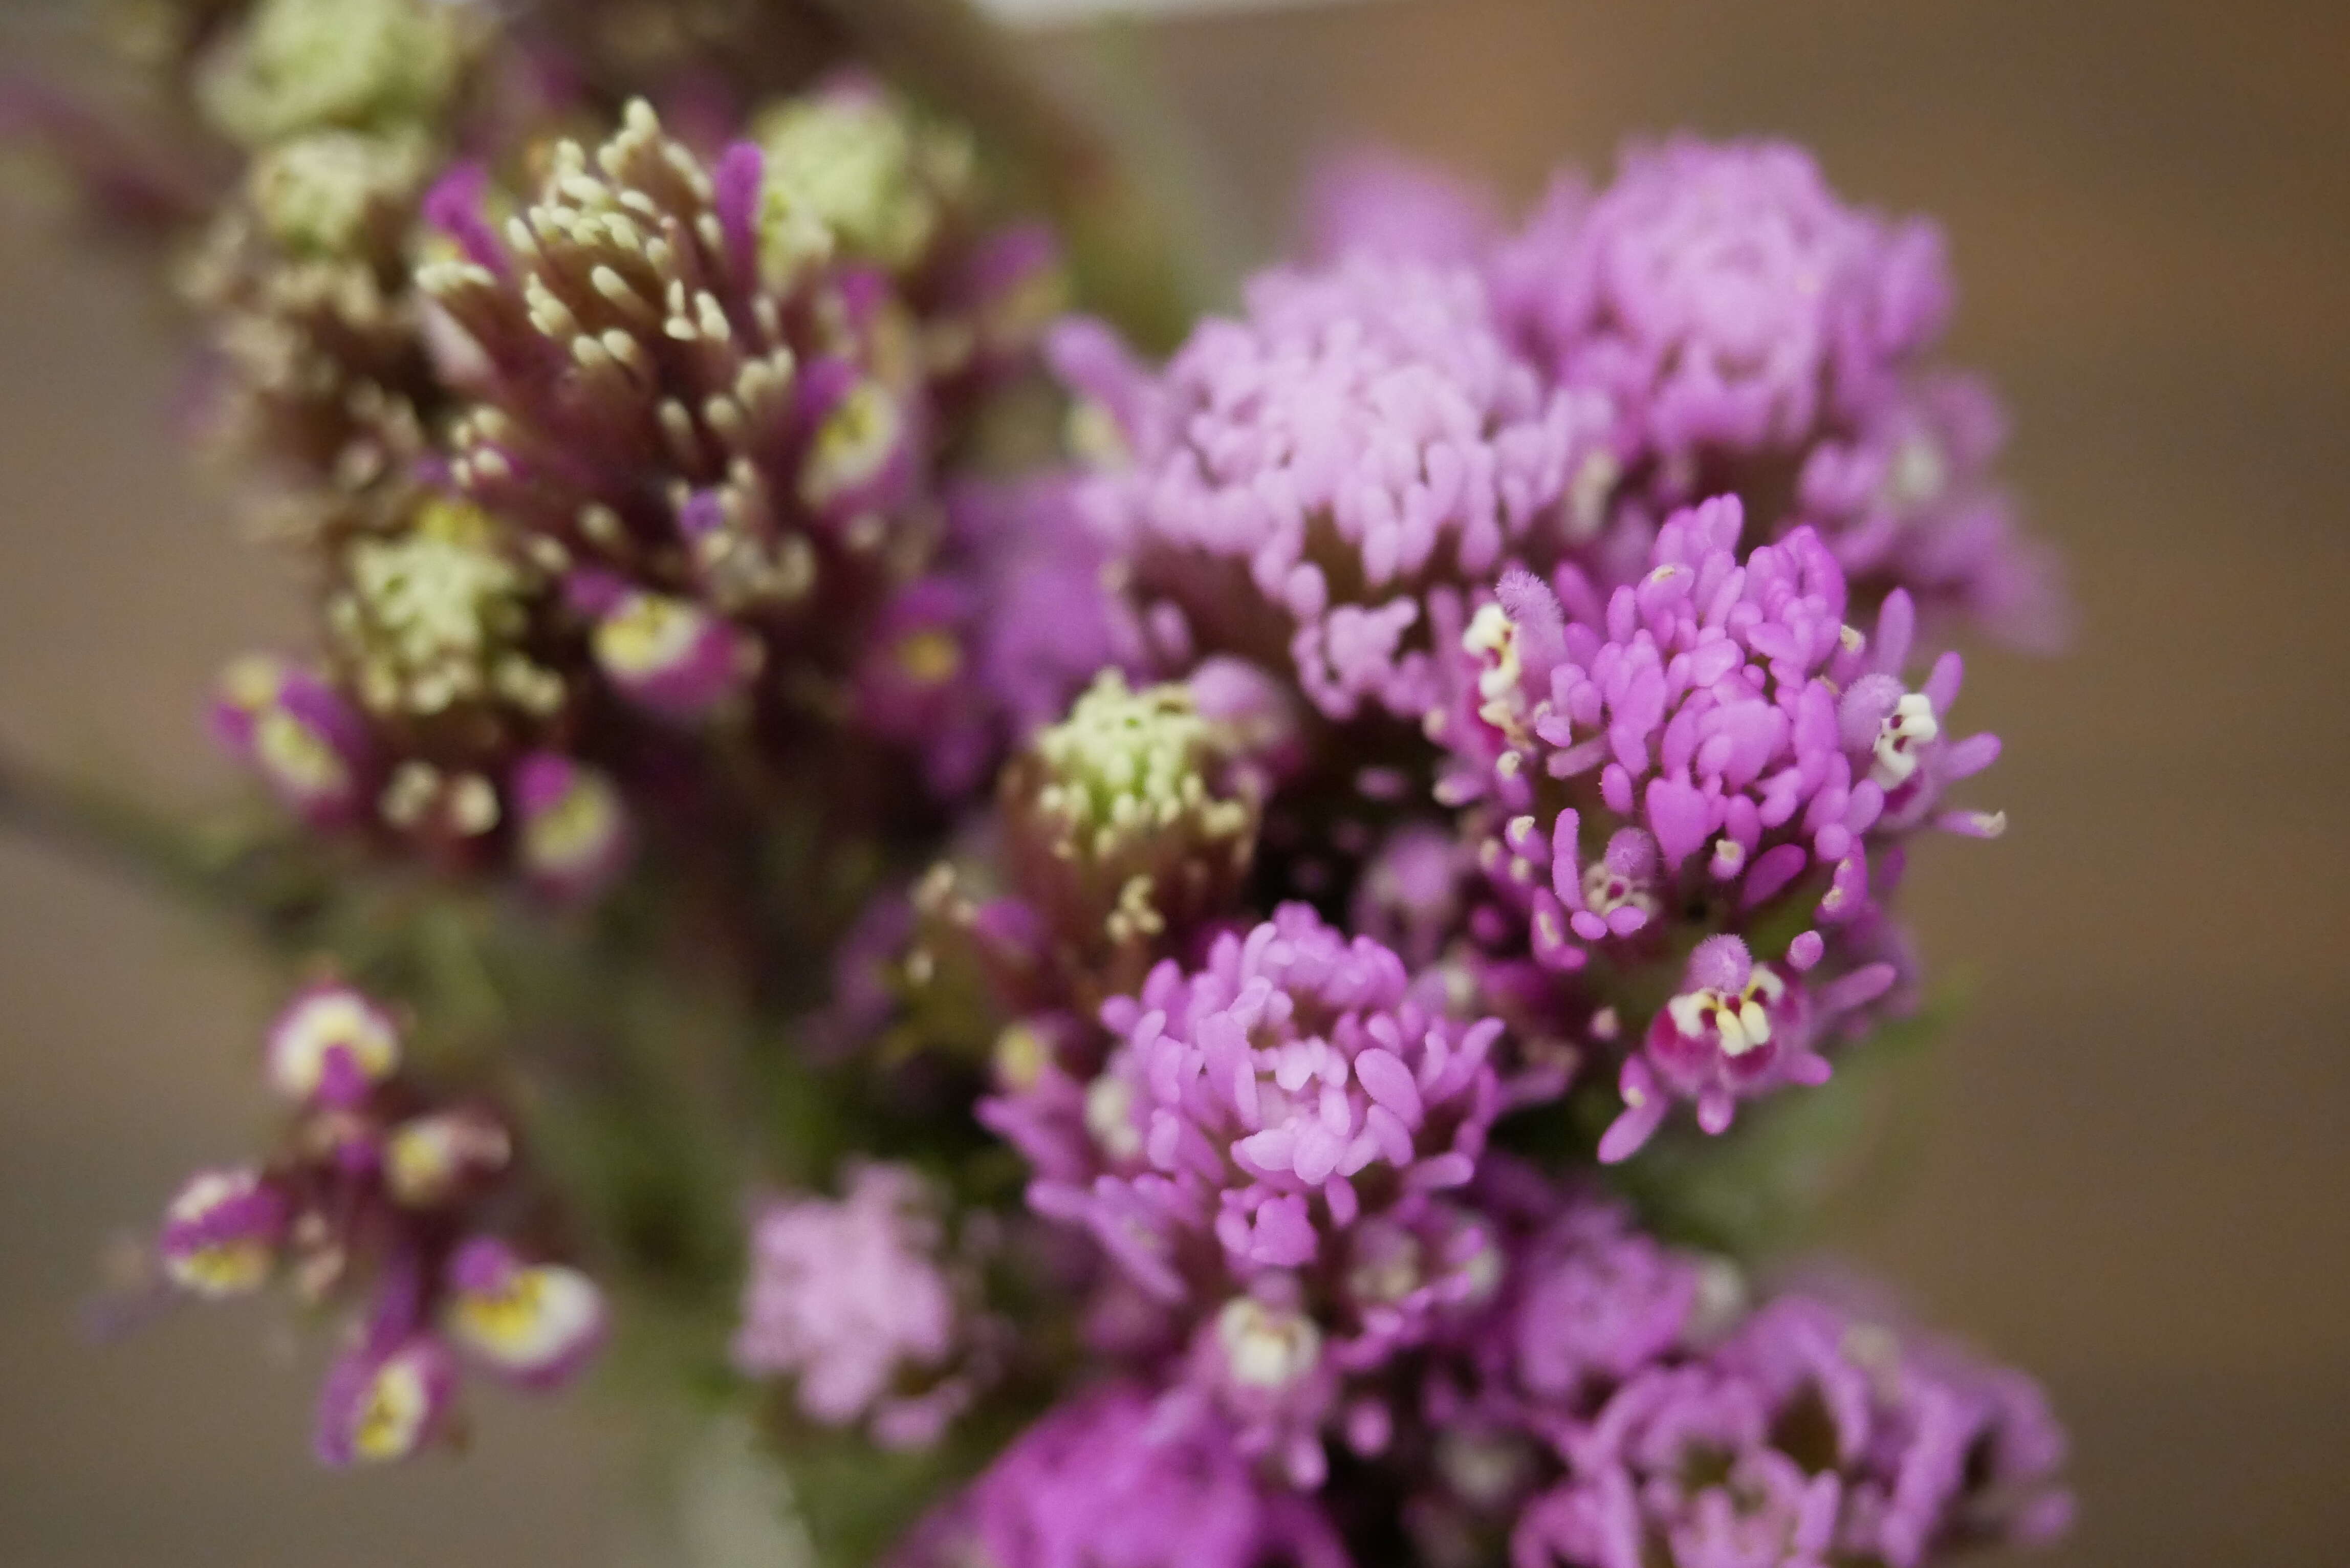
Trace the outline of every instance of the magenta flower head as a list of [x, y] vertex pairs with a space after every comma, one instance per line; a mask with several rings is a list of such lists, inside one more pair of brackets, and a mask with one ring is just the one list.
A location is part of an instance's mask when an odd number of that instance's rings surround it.
[[1765, 140], [1712, 144], [1687, 137], [1627, 152], [1615, 183], [1596, 196], [1565, 181], [1488, 265], [1503, 314], [1562, 386], [1608, 400], [1617, 425], [1612, 462], [1593, 467], [1585, 502], [1607, 512], [1606, 535], [1592, 564], [1607, 581], [1625, 580], [1659, 518], [1714, 491], [1741, 493], [1768, 535], [1811, 524], [1867, 597], [1903, 588], [1931, 616], [1978, 624], [2015, 641], [2045, 645], [2061, 632], [2065, 608], [2052, 559], [2015, 532], [2011, 505], [1988, 478], [2002, 436], [1997, 404], [1978, 382], [1929, 366], [1952, 295], [1937, 230], [1923, 220], [1894, 220], [1843, 203], [1802, 149]]
[[1404, 1211], [1468, 1180], [1503, 1096], [1492, 1054], [1503, 1027], [1497, 1019], [1467, 1023], [1450, 1018], [1413, 986], [1399, 957], [1367, 938], [1346, 939], [1303, 905], [1286, 905], [1250, 932], [1219, 937], [1197, 972], [1162, 962], [1135, 997], [1112, 999], [1101, 1017], [1123, 1041], [1087, 1095], [1086, 1116], [1103, 1171], [1087, 1189], [1045, 1188], [1033, 1195], [1041, 1206], [1085, 1220], [1146, 1287], [1171, 1299], [1186, 1293], [1174, 1264], [1187, 1234], [1211, 1231], [1237, 1277], [1304, 1266], [1367, 1212]]
[[1192, 1406], [1219, 1413], [1231, 1423], [1234, 1443], [1246, 1458], [1265, 1462], [1292, 1485], [1305, 1491], [1317, 1490], [1326, 1480], [1328, 1460], [1321, 1432], [1333, 1415], [1341, 1390], [1340, 1369], [1326, 1352], [1325, 1335], [1305, 1304], [1298, 1281], [1285, 1273], [1257, 1275], [1253, 1291], [1224, 1303], [1197, 1331], [1185, 1366], [1186, 1386], [1168, 1401], [1171, 1409]]
[[1260, 1480], [1226, 1427], [1206, 1414], [1173, 1420], [1148, 1392], [1116, 1385], [1079, 1395], [1047, 1414], [1011, 1446], [962, 1495], [918, 1529], [910, 1542], [889, 1560], [893, 1568], [944, 1568], [970, 1563], [1016, 1564], [1021, 1568], [1347, 1568], [1348, 1558], [1330, 1521], [1311, 1501]]
[[1647, 1366], [1618, 1366], [1592, 1414], [1536, 1420], [1566, 1465], [1566, 1479], [1526, 1506], [1513, 1532], [1513, 1562], [1530, 1568], [1592, 1564], [1604, 1568], [1721, 1568], [1867, 1561], [1914, 1568], [1970, 1544], [2041, 1542], [2064, 1527], [2071, 1503], [2058, 1479], [2065, 1444], [2033, 1385], [1949, 1346], [1813, 1296], [1795, 1293], [1769, 1303], [1711, 1348], [1659, 1343]]
[[2060, 563], [2046, 545], [2020, 533], [2014, 503], [1991, 479], [2007, 431], [1995, 393], [1977, 378], [1939, 369], [1911, 378], [1849, 429], [1824, 432], [1803, 460], [1794, 499], [1794, 513], [1819, 527], [1856, 586], [1876, 594], [1903, 588], [1935, 622], [1979, 627], [2013, 645], [2045, 651], [2060, 644], [2070, 618]]
[[484, 1367], [527, 1389], [547, 1389], [569, 1381], [601, 1345], [608, 1324], [603, 1293], [584, 1272], [562, 1264], [525, 1263], [504, 1242], [482, 1236], [459, 1246], [447, 1265], [441, 1324], [450, 1342]]
[[252, 655], [234, 662], [226, 671], [211, 715], [213, 731], [288, 809], [317, 826], [340, 826], [365, 813], [374, 774], [369, 730], [355, 708], [324, 679], [268, 655]]
[[943, 290], [950, 319], [961, 323], [968, 337], [969, 371], [983, 379], [1029, 362], [1053, 322], [1067, 308], [1068, 283], [1058, 242], [1050, 230], [1036, 224], [1016, 224], [983, 236], [958, 264]]
[[456, 1390], [456, 1368], [448, 1348], [430, 1334], [418, 1333], [376, 1344], [372, 1330], [369, 1340], [344, 1354], [329, 1370], [320, 1398], [315, 1445], [319, 1461], [333, 1468], [396, 1462], [415, 1456], [444, 1432]]
[[2071, 1498], [2059, 1480], [2067, 1444], [2037, 1386], [2021, 1374], [1990, 1366], [1959, 1347], [1823, 1297], [1795, 1293], [1765, 1304], [1721, 1347], [1717, 1358], [1724, 1370], [1758, 1388], [1774, 1417], [1807, 1406], [1827, 1417], [1816, 1449], [1795, 1457], [1842, 1482], [1834, 1547], [1840, 1557], [1875, 1557], [1896, 1568], [1912, 1568], [1962, 1544], [1989, 1542], [2040, 1543], [2061, 1532], [2070, 1521]]
[[617, 787], [607, 774], [559, 753], [541, 752], [525, 754], [516, 764], [509, 784], [515, 811], [515, 861], [526, 879], [542, 893], [561, 904], [592, 901], [626, 868], [633, 845], [629, 815]]
[[830, 527], [842, 530], [861, 519], [877, 518], [904, 503], [919, 471], [920, 426], [911, 409], [891, 386], [846, 359], [830, 358], [809, 365], [800, 382], [795, 419], [805, 431], [806, 452], [798, 482], [799, 499]]
[[[1461, 635], [1451, 703], [1430, 725], [1454, 753], [1440, 792], [1452, 801], [1489, 800], [1503, 825], [1482, 851], [1495, 892], [1523, 911], [1534, 963], [1561, 976], [1580, 973], [1596, 951], [1626, 962], [1658, 956], [1675, 924], [1691, 918], [1732, 928], [1692, 956], [1690, 977], [1645, 1038], [1645, 1058], [1624, 1070], [1628, 1115], [1607, 1147], [1619, 1158], [1645, 1141], [1671, 1095], [1696, 1099], [1710, 1130], [1727, 1126], [1734, 1099], [1785, 1083], [1817, 1082], [1826, 1066], [1808, 1050], [1821, 1024], [1887, 995], [1899, 973], [1885, 958], [1881, 897], [1898, 870], [1900, 836], [1925, 825], [1980, 836], [1998, 833], [2001, 818], [1941, 809], [1945, 789], [1996, 759], [1996, 739], [1945, 732], [1962, 672], [1957, 655], [1944, 655], [1920, 688], [1903, 683], [1914, 616], [1906, 593], [1887, 597], [1872, 639], [1847, 624], [1844, 576], [1834, 557], [1808, 528], [1739, 556], [1742, 507], [1728, 496], [1675, 515], [1658, 535], [1646, 576], [1602, 599], [1572, 566], [1559, 569], [1555, 590], [1524, 572], [1509, 572]], [[1781, 917], [1811, 923], [1766, 955], [1751, 951], [1745, 935]]]
[[1574, 1410], [1590, 1390], [1613, 1386], [1687, 1344], [1697, 1327], [1707, 1292], [1707, 1270], [1698, 1259], [1669, 1248], [1636, 1229], [1627, 1209], [1591, 1193], [1575, 1190], [1516, 1245], [1510, 1261], [1510, 1301], [1503, 1334], [1482, 1350], [1505, 1354], [1519, 1389], [1537, 1407]]
[[1417, 966], [1431, 962], [1457, 930], [1466, 904], [1465, 890], [1475, 867], [1455, 835], [1430, 824], [1415, 823], [1399, 829], [1381, 845], [1359, 877], [1350, 910], [1350, 926], [1390, 947]]
[[265, 1073], [271, 1086], [284, 1097], [296, 1103], [353, 1107], [398, 1070], [401, 1057], [400, 1033], [387, 1009], [353, 987], [336, 981], [319, 981], [299, 990], [270, 1026], [265, 1040]]
[[916, 1173], [901, 1166], [868, 1165], [857, 1171], [840, 1201], [806, 1196], [771, 1202], [753, 1220], [751, 1270], [732, 1354], [736, 1369], [750, 1376], [795, 1378], [799, 1409], [810, 1418], [833, 1427], [862, 1422], [885, 1447], [929, 1447], [967, 1401], [971, 1386], [954, 1366], [966, 1339], [958, 1287], [941, 1259], [944, 1238], [934, 1195]]
[[1100, 474], [1087, 504], [1126, 556], [1162, 643], [1257, 657], [1287, 647], [1306, 696], [1332, 718], [1351, 717], [1366, 701], [1415, 721], [1436, 698], [1422, 597], [1432, 587], [1483, 581], [1555, 520], [1552, 509], [1596, 440], [1601, 409], [1553, 389], [1510, 348], [1475, 272], [1358, 254], [1326, 271], [1263, 275], [1250, 286], [1245, 317], [1203, 324], [1158, 378], [1136, 382], [1085, 340], [1064, 337], [1059, 361], [1120, 426], [1128, 461]]
[[1624, 1386], [1571, 1446], [1571, 1481], [1533, 1501], [1516, 1523], [1512, 1560], [1525, 1568], [1569, 1564], [1627, 1568], [1664, 1562], [1675, 1568], [1746, 1568], [1750, 1563], [1825, 1568], [1835, 1539], [1841, 1487], [1835, 1474], [1815, 1475], [1769, 1442], [1774, 1414], [1761, 1389], [1705, 1365], [1650, 1368]]
[[187, 1179], [167, 1207], [158, 1251], [165, 1272], [174, 1284], [197, 1295], [216, 1298], [250, 1293], [264, 1286], [275, 1267], [289, 1215], [286, 1196], [262, 1172], [249, 1168], [203, 1171]]
[[1014, 745], [1023, 744], [1039, 726], [1062, 717], [1072, 700], [1105, 669], [1140, 672], [1139, 630], [1107, 583], [1114, 574], [1104, 543], [1088, 524], [1077, 502], [1078, 480], [1068, 472], [1055, 471], [1012, 483], [970, 481], [958, 484], [947, 497], [952, 576], [971, 585], [976, 606], [972, 650], [978, 681]]
[[1856, 416], [1887, 390], [1889, 373], [1939, 333], [1950, 295], [1938, 232], [1921, 221], [1897, 224], [1843, 205], [1828, 188], [1808, 152], [1789, 144], [1760, 141], [1711, 144], [1686, 138], [1627, 152], [1617, 182], [1583, 212], [1546, 292], [1535, 301], [1532, 329], [1564, 382], [1604, 389], [1624, 409], [1638, 411], [1645, 442], [1661, 453], [1685, 452], [1703, 444], [1751, 447], [1797, 442], [1829, 415]]

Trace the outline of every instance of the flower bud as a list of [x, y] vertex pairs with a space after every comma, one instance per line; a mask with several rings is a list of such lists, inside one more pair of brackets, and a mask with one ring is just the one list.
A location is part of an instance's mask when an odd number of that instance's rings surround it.
[[478, 1237], [460, 1248], [446, 1271], [451, 1297], [443, 1310], [443, 1325], [452, 1343], [490, 1369], [525, 1387], [546, 1388], [566, 1381], [581, 1367], [600, 1344], [608, 1324], [603, 1294], [592, 1280], [576, 1269], [556, 1264], [524, 1264], [503, 1241]]
[[362, 805], [369, 765], [369, 732], [359, 714], [328, 681], [273, 656], [253, 655], [235, 660], [225, 673], [211, 716], [213, 731], [287, 808], [316, 826], [330, 826], [348, 819]]
[[398, 1070], [400, 1059], [400, 1033], [389, 1012], [352, 987], [336, 981], [319, 981], [300, 990], [270, 1026], [265, 1042], [265, 1071], [272, 1087], [290, 1101], [348, 1107]]
[[1135, 691], [1112, 670], [1103, 672], [1062, 722], [1045, 728], [1007, 772], [1003, 794], [1014, 837], [1020, 890], [1042, 907], [1057, 938], [1079, 952], [1117, 954], [1121, 966], [1148, 953], [1161, 938], [1215, 914], [1235, 895], [1251, 864], [1259, 820], [1259, 784], [1253, 772], [1236, 767], [1236, 731], [1202, 715], [1190, 688], [1170, 684]]
[[330, 1370], [322, 1392], [315, 1443], [319, 1460], [331, 1467], [395, 1462], [413, 1456], [438, 1436], [447, 1417], [455, 1389], [455, 1369], [446, 1347], [430, 1335], [417, 1334], [385, 1351], [367, 1345], [344, 1355]]
[[248, 1293], [262, 1287], [273, 1268], [287, 1219], [285, 1197], [258, 1171], [248, 1169], [206, 1170], [188, 1179], [168, 1206], [159, 1244], [163, 1269], [174, 1283], [196, 1295], [215, 1298]]
[[511, 788], [517, 812], [516, 858], [525, 877], [537, 889], [562, 903], [585, 902], [602, 891], [625, 867], [632, 843], [629, 815], [618, 790], [607, 774], [556, 753], [535, 753], [523, 757], [513, 775]]

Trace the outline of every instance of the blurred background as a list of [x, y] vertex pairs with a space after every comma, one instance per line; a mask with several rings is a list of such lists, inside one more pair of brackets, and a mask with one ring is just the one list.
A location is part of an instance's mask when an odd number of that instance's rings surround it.
[[[1230, 182], [1232, 234], [1261, 255], [1314, 152], [1366, 135], [1481, 173], [1523, 202], [1562, 159], [1601, 170], [1627, 132], [1782, 132], [1812, 144], [1847, 198], [1943, 220], [1965, 293], [1950, 354], [1994, 376], [2017, 429], [2008, 472], [2039, 530], [2070, 553], [2083, 618], [2069, 658], [1978, 659], [1964, 707], [2009, 742], [1993, 783], [2013, 828], [1995, 846], [1938, 845], [1909, 903], [1930, 954], [1967, 973], [1974, 1000], [1930, 1065], [1932, 1112], [1892, 1188], [1841, 1224], [1834, 1241], [1896, 1278], [1929, 1314], [2043, 1376], [2074, 1433], [2082, 1525], [2048, 1568], [2340, 1563], [2350, 1534], [2350, 7], [2268, 0], [1939, 0], [1610, 5], [1550, 0], [1384, 0], [1378, 4], [1195, 12], [1098, 35], [1075, 23], [1038, 28], [1026, 47], [1065, 80], [1191, 126], [1198, 166]], [[592, 1400], [486, 1412], [470, 1459], [348, 1480], [314, 1472], [305, 1452], [309, 1374], [250, 1312], [187, 1314], [104, 1350], [76, 1330], [110, 1237], [137, 1233], [185, 1168], [242, 1147], [261, 1107], [244, 1068], [271, 991], [259, 960], [132, 887], [38, 846], [0, 839], [0, 1563], [26, 1568], [164, 1563], [294, 1568], [606, 1563], [630, 1511], [619, 1438]], [[25, 227], [0, 234], [0, 740], [190, 803], [228, 785], [198, 728], [200, 700], [226, 655], [298, 631], [290, 581], [241, 547], [169, 433], [177, 359], [166, 318], [132, 269]]]

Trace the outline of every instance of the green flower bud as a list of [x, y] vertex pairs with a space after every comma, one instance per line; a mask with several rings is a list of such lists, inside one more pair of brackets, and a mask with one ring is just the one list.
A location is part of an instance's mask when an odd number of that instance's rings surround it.
[[439, 116], [453, 95], [476, 41], [466, 6], [442, 0], [262, 0], [246, 24], [207, 59], [196, 84], [200, 108], [223, 135], [255, 147], [309, 130], [330, 128], [389, 130], [405, 125], [424, 126]]
[[766, 160], [761, 249], [778, 261], [798, 257], [816, 247], [818, 228], [838, 250], [901, 272], [912, 269], [926, 257], [953, 207], [967, 198], [972, 177], [972, 151], [967, 136], [918, 120], [904, 105], [875, 90], [847, 88], [792, 99], [762, 115], [753, 132]]
[[1260, 787], [1254, 773], [1242, 765], [1242, 739], [1232, 728], [1201, 714], [1187, 686], [1170, 683], [1131, 691], [1117, 670], [1103, 672], [1064, 721], [1043, 731], [1005, 775], [1006, 809], [1013, 826], [1016, 880], [1081, 966], [1095, 973], [1105, 961], [1121, 976], [1146, 964], [1162, 938], [1216, 913], [1236, 895], [1252, 862], [1260, 815]]

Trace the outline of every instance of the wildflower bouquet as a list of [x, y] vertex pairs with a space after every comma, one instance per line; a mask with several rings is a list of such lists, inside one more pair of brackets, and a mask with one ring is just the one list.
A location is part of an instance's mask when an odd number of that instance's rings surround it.
[[473, 1383], [555, 1390], [602, 1359], [613, 1394], [747, 1424], [777, 1466], [776, 1559], [923, 1568], [1319, 1568], [1386, 1563], [1605, 1568], [1906, 1568], [2063, 1528], [2062, 1438], [2033, 1384], [1913, 1327], [1866, 1289], [1770, 1267], [1859, 1105], [1854, 1086], [1929, 994], [1893, 906], [1918, 835], [1998, 836], [1974, 784], [2000, 747], [1961, 728], [1960, 635], [2044, 638], [2060, 596], [1991, 474], [2002, 431], [1991, 394], [1933, 358], [1951, 292], [1935, 229], [1846, 204], [1795, 147], [1679, 139], [1635, 147], [1604, 186], [1565, 174], [1520, 223], [1429, 173], [1373, 159], [1336, 169], [1317, 191], [1307, 254], [1249, 280], [1232, 314], [1183, 317], [1139, 193], [962, 12], [924, 4], [654, 9], [564, 0], [510, 14], [442, 0], [183, 0], [147, 41], [139, 132], [26, 93], [17, 122], [84, 172], [95, 213], [164, 248], [198, 348], [198, 424], [316, 589], [317, 639], [233, 665], [213, 724], [273, 802], [169, 863], [289, 955], [290, 995], [255, 1055], [277, 1132], [169, 1199], [155, 1253], [170, 1289], [202, 1298], [283, 1292], [336, 1341], [314, 1439], [330, 1466], [402, 1461], [452, 1443]]

